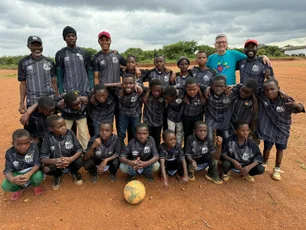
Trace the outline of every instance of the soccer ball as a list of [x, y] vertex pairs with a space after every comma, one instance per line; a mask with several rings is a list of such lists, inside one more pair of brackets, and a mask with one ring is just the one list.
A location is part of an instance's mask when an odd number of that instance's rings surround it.
[[124, 196], [127, 202], [128, 202], [131, 204], [136, 204], [140, 203], [144, 200], [146, 193], [143, 183], [137, 180], [133, 180], [129, 182], [128, 182], [125, 187], [124, 190]]

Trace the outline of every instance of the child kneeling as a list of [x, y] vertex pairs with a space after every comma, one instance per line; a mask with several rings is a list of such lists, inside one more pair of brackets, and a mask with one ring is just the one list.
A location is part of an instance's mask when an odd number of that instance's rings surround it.
[[23, 129], [17, 129], [12, 135], [12, 140], [13, 146], [6, 151], [5, 158], [5, 167], [4, 171], [5, 178], [2, 184], [3, 191], [7, 191], [12, 192], [11, 199], [13, 202], [20, 198], [24, 188], [28, 187], [29, 185], [33, 186], [34, 195], [39, 195], [43, 193], [43, 189], [40, 185], [43, 180], [43, 173], [39, 170], [40, 166], [39, 155], [39, 150], [36, 144], [31, 143], [31, 138], [30, 134], [27, 130]]

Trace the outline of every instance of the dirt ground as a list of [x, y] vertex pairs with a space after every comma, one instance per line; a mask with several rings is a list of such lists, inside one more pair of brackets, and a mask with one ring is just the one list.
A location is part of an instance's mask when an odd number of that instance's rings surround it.
[[[130, 205], [124, 200], [123, 191], [125, 180], [123, 174], [119, 172], [118, 179], [115, 184], [108, 183], [107, 175], [102, 176], [96, 185], [92, 185], [88, 174], [82, 168], [81, 172], [85, 180], [84, 186], [76, 186], [69, 176], [65, 176], [62, 186], [57, 192], [51, 189], [52, 178], [47, 178], [43, 184], [46, 193], [39, 197], [34, 197], [31, 188], [24, 192], [20, 201], [10, 202], [10, 194], [0, 191], [0, 212], [1, 220], [0, 229], [143, 229], [209, 229], [202, 220], [214, 229], [249, 229], [306, 229], [306, 157], [305, 153], [306, 143], [302, 135], [305, 130], [306, 118], [305, 114], [293, 115], [293, 123], [288, 148], [285, 153], [282, 168], [285, 172], [282, 176], [282, 181], [277, 182], [271, 179], [271, 171], [257, 177], [255, 183], [250, 183], [238, 177], [234, 177], [227, 183], [220, 186], [207, 181], [202, 173], [196, 174], [196, 181], [183, 185], [179, 184], [174, 178], [170, 178], [170, 188], [167, 192], [162, 189], [162, 184], [156, 174], [154, 183], [149, 183], [142, 178], [139, 179], [145, 184], [147, 194], [145, 200], [139, 205]], [[0, 108], [1, 119], [0, 142], [0, 171], [4, 169], [4, 155], [6, 150], [11, 144], [11, 135], [14, 130], [22, 127], [19, 121], [18, 105], [19, 97], [19, 86], [15, 70], [0, 70], [1, 97]], [[293, 97], [298, 101], [306, 104], [305, 82], [306, 76], [306, 60], [297, 60], [293, 61], [272, 61], [275, 74], [280, 83], [281, 89]], [[271, 169], [275, 158], [275, 152], [272, 152], [270, 162]], [[0, 180], [2, 181], [4, 177], [1, 173]]]

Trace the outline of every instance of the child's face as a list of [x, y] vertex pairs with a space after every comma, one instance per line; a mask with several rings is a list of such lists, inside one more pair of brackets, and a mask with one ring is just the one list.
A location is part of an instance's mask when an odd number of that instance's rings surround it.
[[164, 68], [165, 62], [163, 57], [158, 57], [154, 60], [154, 64], [158, 71], [162, 71]]
[[264, 92], [265, 96], [269, 98], [270, 100], [274, 100], [277, 99], [279, 90], [279, 88], [276, 84], [275, 82], [268, 82], [270, 83], [265, 83], [264, 86]]
[[111, 43], [111, 39], [109, 39], [109, 38], [105, 36], [101, 36], [101, 37], [98, 41], [99, 44], [102, 50], [108, 51], [110, 47]]
[[190, 84], [186, 85], [186, 91], [188, 95], [188, 96], [193, 97], [195, 97], [199, 92], [199, 85], [196, 83], [192, 84]]
[[249, 125], [245, 124], [241, 125], [240, 125], [237, 130], [235, 130], [236, 133], [238, 137], [246, 139], [247, 138], [248, 138], [250, 130], [249, 129]]
[[176, 144], [176, 135], [173, 133], [169, 133], [166, 137], [164, 141], [169, 148], [174, 148]]
[[108, 97], [108, 92], [105, 90], [99, 90], [95, 92], [95, 100], [100, 103], [105, 103]]
[[207, 59], [207, 55], [204, 53], [199, 53], [197, 56], [197, 62], [200, 67], [202, 67], [206, 66]]
[[246, 87], [246, 86], [243, 85], [240, 89], [240, 97], [243, 99], [247, 99], [251, 97], [254, 92], [254, 90]]
[[67, 45], [67, 46], [72, 47], [74, 47], [76, 44], [77, 36], [76, 38], [75, 34], [71, 33], [68, 33], [65, 37], [65, 41]]
[[189, 64], [188, 66], [188, 61], [184, 59], [182, 60], [181, 60], [179, 64], [179, 69], [180, 67], [181, 72], [186, 72], [188, 68]]
[[160, 85], [155, 85], [151, 88], [151, 92], [153, 96], [153, 97], [158, 98], [161, 96], [162, 90], [162, 86]]
[[164, 101], [168, 104], [171, 103], [175, 100], [176, 96], [167, 96], [163, 98], [166, 100]]
[[54, 135], [58, 136], [62, 136], [66, 135], [67, 129], [65, 121], [62, 117], [61, 119], [60, 119], [56, 121], [55, 120], [52, 127], [49, 127], [49, 129]]
[[37, 42], [34, 42], [28, 45], [29, 50], [30, 49], [32, 56], [36, 57], [40, 57], [41, 56], [43, 51], [43, 47], [41, 43]]
[[136, 137], [140, 143], [144, 143], [146, 142], [149, 135], [148, 129], [145, 127], [140, 127], [142, 128], [138, 128], [136, 131]]
[[135, 88], [135, 81], [133, 77], [127, 77], [123, 78], [123, 81], [122, 86], [125, 92], [128, 94], [133, 92]]
[[102, 124], [101, 123], [99, 132], [100, 138], [104, 141], [108, 141], [108, 140], [112, 133], [113, 132], [112, 125], [108, 124]]
[[13, 145], [16, 150], [21, 154], [26, 154], [30, 146], [31, 142], [31, 137], [29, 136], [22, 136], [24, 137], [15, 138], [13, 141]]
[[131, 57], [130, 56], [127, 60], [126, 66], [127, 68], [127, 70], [131, 71], [135, 70], [137, 64], [135, 58]]
[[254, 58], [256, 56], [257, 50], [257, 45], [253, 43], [249, 43], [244, 49], [244, 51], [248, 58]]
[[218, 81], [214, 81], [211, 87], [211, 88], [215, 95], [220, 96], [224, 93], [226, 89], [226, 85], [225, 81], [221, 80], [216, 80]]
[[51, 115], [54, 114], [55, 106], [48, 106], [50, 107], [42, 108], [44, 109], [39, 108], [39, 112], [43, 114], [45, 117], [46, 115], [46, 117]]
[[198, 125], [194, 131], [194, 132], [198, 139], [199, 138], [201, 140], [205, 140], [205, 139], [207, 136], [207, 126], [205, 125]]
[[73, 101], [69, 107], [73, 110], [80, 110], [82, 106], [82, 102], [81, 102], [80, 98], [78, 98], [74, 101]]

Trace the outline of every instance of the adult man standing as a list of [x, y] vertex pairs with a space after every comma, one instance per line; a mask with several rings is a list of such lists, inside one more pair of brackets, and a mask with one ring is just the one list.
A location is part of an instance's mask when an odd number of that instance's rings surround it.
[[[244, 54], [236, 50], [228, 50], [228, 43], [227, 38], [225, 34], [218, 34], [215, 40], [215, 47], [217, 51], [217, 52], [213, 54], [208, 57], [207, 66], [211, 68], [216, 70], [218, 74], [222, 74], [226, 76], [226, 84], [228, 85], [232, 85], [236, 84], [236, 74], [235, 76], [236, 67], [237, 63], [242, 60], [247, 58], [248, 57]], [[266, 63], [270, 66], [271, 64], [269, 59], [265, 56], [263, 56], [263, 60], [265, 64]]]
[[41, 38], [37, 36], [28, 36], [27, 47], [31, 50], [31, 54], [20, 60], [18, 66], [18, 79], [20, 82], [20, 103], [19, 112], [22, 114], [26, 112], [27, 108], [36, 103], [41, 97], [45, 96], [49, 96], [53, 97], [58, 92], [55, 71], [55, 64], [51, 59], [47, 58], [42, 55], [43, 50], [43, 46]]

